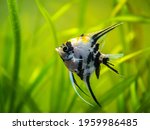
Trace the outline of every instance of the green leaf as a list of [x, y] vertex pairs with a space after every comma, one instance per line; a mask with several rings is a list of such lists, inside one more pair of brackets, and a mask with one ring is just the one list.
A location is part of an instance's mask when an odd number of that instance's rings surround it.
[[135, 77], [131, 76], [127, 78], [115, 85], [101, 97], [101, 100], [102, 106], [105, 106], [110, 103], [115, 99], [121, 94], [124, 92], [125, 92], [125, 90], [129, 88], [131, 83], [134, 81]]
[[147, 91], [143, 96], [142, 100], [141, 98], [141, 103], [139, 107], [136, 112], [143, 113], [144, 112], [148, 112], [149, 114], [150, 110], [150, 91]]
[[19, 18], [17, 12], [17, 5], [16, 0], [9, 0], [7, 1], [8, 5], [9, 13], [11, 20], [11, 24], [13, 32], [14, 37], [15, 53], [14, 63], [13, 74], [13, 81], [12, 86], [13, 86], [12, 90], [12, 94], [10, 104], [10, 112], [13, 112], [14, 110], [14, 105], [16, 93], [16, 91], [18, 83], [19, 74], [20, 68], [20, 63], [21, 47], [21, 35], [20, 31], [21, 33]]
[[73, 3], [68, 3], [66, 4], [59, 9], [52, 17], [52, 21], [56, 21], [58, 19], [67, 11], [71, 8], [72, 4]]
[[23, 95], [23, 96], [20, 101], [20, 102], [17, 107], [16, 110], [17, 112], [21, 111], [22, 107], [26, 104], [24, 103], [27, 103], [28, 99], [29, 96], [30, 98], [30, 96], [35, 89], [37, 86], [38, 88], [38, 86], [42, 80], [43, 80], [47, 73], [49, 69], [54, 63], [54, 61], [50, 61], [47, 65], [46, 64], [44, 68], [42, 68], [42, 69], [38, 75], [37, 76], [33, 83], [29, 85], [29, 89], [27, 90], [26, 91], [25, 95]]
[[[54, 43], [56, 45], [58, 45], [57, 33], [53, 22], [51, 17], [48, 12], [41, 4], [39, 1], [40, 0], [35, 0], [38, 8], [43, 16], [47, 22], [51, 30], [53, 35]], [[55, 17], [56, 17], [56, 16], [55, 15]]]
[[141, 16], [135, 15], [123, 15], [115, 17], [109, 20], [111, 21], [115, 21], [128, 22], [135, 22], [146, 23], [150, 23], [150, 18], [149, 17], [145, 17], [140, 15]]

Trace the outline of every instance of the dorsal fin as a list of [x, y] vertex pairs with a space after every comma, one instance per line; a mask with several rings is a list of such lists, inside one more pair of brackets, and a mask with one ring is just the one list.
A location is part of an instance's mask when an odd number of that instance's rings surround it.
[[115, 24], [110, 26], [100, 31], [92, 36], [93, 41], [93, 45], [97, 43], [95, 42], [101, 37], [104, 35], [117, 27], [123, 23], [117, 23]]

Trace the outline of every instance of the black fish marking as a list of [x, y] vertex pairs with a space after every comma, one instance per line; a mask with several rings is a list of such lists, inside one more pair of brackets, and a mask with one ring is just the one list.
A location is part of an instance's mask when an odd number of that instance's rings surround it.
[[73, 49], [74, 49], [71, 43], [72, 42], [67, 41], [65, 46], [64, 43], [62, 47], [63, 47], [63, 51], [67, 53], [71, 52], [72, 51], [73, 53]]
[[103, 63], [104, 64], [108, 64], [106, 63], [110, 60], [109, 59], [107, 56], [105, 59], [104, 57], [102, 61]]
[[[103, 58], [103, 64], [105, 65], [116, 73], [119, 74], [119, 72], [115, 69], [112, 67], [111, 66], [115, 66], [111, 63], [108, 62], [109, 61], [109, 58]], [[110, 65], [112, 65], [110, 66]]]
[[76, 74], [81, 78], [79, 79], [83, 80], [83, 77], [84, 69], [82, 70], [78, 73]]
[[78, 71], [81, 71], [82, 69], [83, 61], [81, 60], [82, 58], [81, 54], [79, 58]]
[[101, 54], [99, 53], [101, 52], [97, 52], [97, 53], [94, 60], [95, 72], [95, 73], [97, 77], [97, 79], [99, 79], [100, 71], [100, 62], [99, 58]]
[[112, 25], [108, 27], [93, 35], [92, 38], [93, 39], [92, 46], [97, 43], [95, 42], [101, 37], [107, 33], [114, 29], [118, 26], [122, 24], [123, 23], [119, 23]]
[[95, 44], [94, 48], [93, 49], [94, 53], [96, 53], [97, 52], [99, 48], [99, 44]]
[[64, 52], [68, 52], [68, 47], [66, 46], [64, 46], [63, 49]]
[[100, 71], [100, 63], [99, 66], [95, 69], [95, 73], [98, 80], [99, 79]]
[[89, 97], [89, 95], [82, 90], [80, 86], [79, 88], [79, 85], [77, 83], [73, 73], [71, 73], [71, 75], [73, 79], [73, 81], [78, 88], [87, 96]]
[[92, 90], [90, 85], [90, 81], [88, 80], [90, 80], [90, 76], [89, 75], [85, 77], [87, 78], [85, 79], [87, 84], [87, 86], [89, 90], [92, 97], [99, 107], [101, 107], [100, 103], [99, 103], [94, 94]]
[[[77, 72], [78, 76], [82, 79], [80, 80], [83, 80], [83, 76], [84, 70], [83, 68], [82, 70], [83, 60], [79, 60], [78, 69], [78, 74]], [[82, 59], [82, 56], [80, 55], [79, 59]]]
[[67, 41], [66, 44], [68, 47], [72, 47], [72, 45], [70, 41]]
[[90, 52], [87, 59], [87, 63], [88, 65], [91, 61], [92, 59], [93, 61], [93, 52]]
[[116, 73], [119, 74], [119, 72], [108, 64], [105, 64], [105, 65]]

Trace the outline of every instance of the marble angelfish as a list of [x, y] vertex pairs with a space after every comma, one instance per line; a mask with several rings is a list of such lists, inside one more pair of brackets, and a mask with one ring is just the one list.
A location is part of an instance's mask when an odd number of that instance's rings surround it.
[[[90, 78], [91, 74], [95, 71], [97, 78], [99, 78], [100, 72], [100, 64], [104, 64], [105, 65], [113, 71], [118, 74], [118, 71], [112, 67], [115, 66], [111, 63], [109, 61], [111, 57], [115, 58], [119, 58], [122, 57], [122, 54], [103, 54], [103, 53], [99, 51], [99, 43], [97, 43], [98, 39], [99, 39], [106, 34], [121, 24], [122, 23], [117, 23], [102, 30], [96, 33], [87, 35], [82, 34], [81, 36], [68, 40], [66, 43], [61, 45], [60, 47], [56, 48], [56, 50], [59, 54], [67, 68], [69, 69], [72, 82], [85, 94], [87, 95], [79, 86], [77, 83], [76, 79], [75, 81], [74, 73], [78, 75], [80, 78], [80, 79], [84, 81], [89, 91], [91, 96], [96, 103], [97, 105], [101, 107], [101, 105], [98, 101], [92, 90], [90, 83]], [[74, 88], [75, 90], [82, 100], [91, 105], [93, 105], [84, 99], [83, 99], [78, 92], [74, 86]]]

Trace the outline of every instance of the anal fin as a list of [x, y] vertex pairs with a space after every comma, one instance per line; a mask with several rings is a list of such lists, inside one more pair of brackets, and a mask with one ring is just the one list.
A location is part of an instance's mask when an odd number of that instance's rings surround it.
[[94, 94], [91, 87], [90, 82], [90, 76], [86, 76], [85, 82], [88, 88], [91, 95], [93, 99], [99, 107], [101, 107], [100, 103], [99, 103]]

